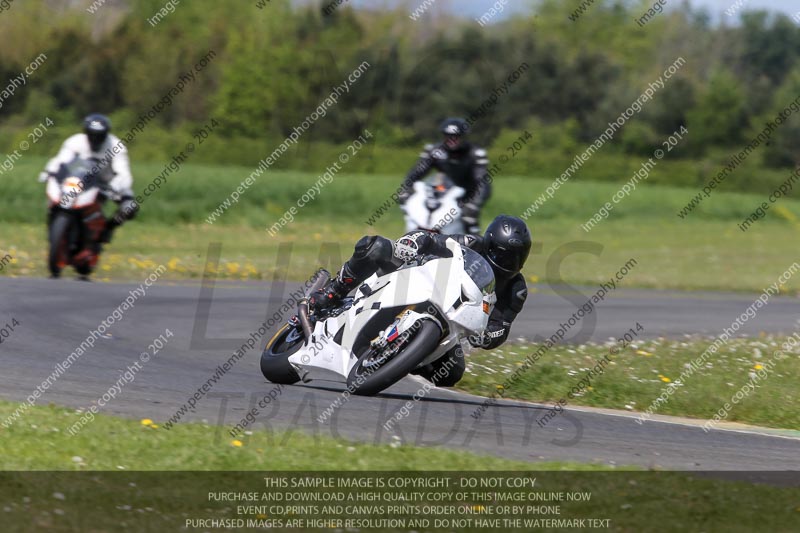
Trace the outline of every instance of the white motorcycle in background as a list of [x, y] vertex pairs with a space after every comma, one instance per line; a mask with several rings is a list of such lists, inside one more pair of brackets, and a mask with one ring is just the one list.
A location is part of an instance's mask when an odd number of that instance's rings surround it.
[[413, 187], [414, 191], [404, 204], [403, 209], [407, 232], [419, 229], [429, 230], [448, 235], [453, 234], [463, 234], [465, 230], [461, 217], [462, 211], [458, 200], [463, 197], [466, 191], [461, 187], [454, 185], [450, 179], [443, 174], [437, 174], [430, 180], [420, 180], [414, 183]]
[[415, 369], [440, 359], [465, 336], [483, 334], [496, 300], [494, 273], [483, 256], [449, 239], [446, 246], [452, 253], [452, 258], [428, 257], [382, 276], [373, 275], [356, 290], [354, 297], [345, 298], [339, 307], [324, 311], [321, 316], [310, 315], [307, 297], [325, 284], [331, 275], [323, 270], [298, 306], [297, 316], [282, 327], [267, 344], [261, 357], [261, 370], [266, 379], [274, 383], [288, 384], [319, 379], [346, 382], [351, 393], [362, 395], [374, 395], [394, 384]]

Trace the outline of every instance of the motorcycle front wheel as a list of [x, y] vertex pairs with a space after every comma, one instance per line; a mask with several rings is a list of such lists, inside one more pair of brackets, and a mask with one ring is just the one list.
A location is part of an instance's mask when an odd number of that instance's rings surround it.
[[439, 326], [431, 320], [425, 318], [416, 332], [405, 343], [399, 352], [384, 361], [381, 360], [382, 355], [369, 348], [360, 355], [357, 362], [352, 369], [347, 380], [348, 389], [354, 394], [361, 395], [374, 395], [389, 387], [407, 375], [436, 348], [440, 341], [442, 332]]
[[269, 382], [280, 384], [293, 384], [301, 380], [293, 366], [289, 363], [288, 358], [302, 347], [304, 340], [302, 331], [285, 323], [280, 330], [268, 342], [262, 354], [260, 366], [263, 375]]
[[59, 277], [61, 272], [69, 263], [69, 235], [72, 219], [67, 213], [60, 212], [55, 215], [52, 221], [49, 230], [49, 242], [48, 267], [50, 272], [53, 277]]

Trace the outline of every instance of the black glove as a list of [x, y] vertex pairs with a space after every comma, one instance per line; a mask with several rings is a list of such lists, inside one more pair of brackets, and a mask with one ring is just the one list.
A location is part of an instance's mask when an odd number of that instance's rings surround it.
[[123, 224], [124, 222], [135, 218], [139, 210], [139, 204], [131, 197], [125, 196], [120, 200], [118, 210], [112, 218], [114, 225], [118, 226]]
[[468, 341], [470, 345], [476, 348], [483, 348], [484, 340], [484, 336], [482, 335], [472, 335], [468, 337]]
[[507, 338], [509, 331], [510, 323], [492, 321], [488, 324], [482, 335], [477, 335], [468, 337], [468, 341], [473, 347], [485, 349], [493, 349], [503, 344]]

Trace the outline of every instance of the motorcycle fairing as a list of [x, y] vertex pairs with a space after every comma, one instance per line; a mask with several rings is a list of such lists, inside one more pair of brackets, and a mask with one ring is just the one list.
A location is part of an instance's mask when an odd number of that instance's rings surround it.
[[[431, 319], [440, 322], [436, 315], [445, 313], [449, 322], [460, 330], [483, 331], [489, 316], [484, 311], [484, 302], [494, 305], [494, 294], [485, 295], [465, 272], [462, 248], [457, 242], [450, 240], [446, 245], [453, 253], [452, 257], [431, 260], [422, 265], [403, 268], [380, 277], [374, 275], [364, 282], [370, 290], [360, 292], [349, 309], [342, 313], [317, 322], [310, 338], [305, 341], [302, 348], [289, 357], [289, 362], [293, 364], [304, 381], [312, 379], [330, 379], [330, 373], [346, 378], [357, 361], [355, 350], [365, 334], [373, 338], [390, 326], [393, 318], [379, 324], [369, 324], [380, 314], [390, 312], [394, 316], [407, 312], [398, 325], [398, 336], [412, 328], [420, 319]], [[461, 331], [449, 331], [437, 349], [420, 364], [425, 364], [440, 357], [457, 342]], [[429, 312], [418, 304], [429, 303], [435, 307]]]

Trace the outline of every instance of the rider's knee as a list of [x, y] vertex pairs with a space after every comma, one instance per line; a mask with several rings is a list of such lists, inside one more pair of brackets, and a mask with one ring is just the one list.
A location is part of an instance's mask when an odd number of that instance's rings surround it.
[[463, 351], [460, 345], [449, 351], [447, 355], [433, 364], [434, 371], [430, 378], [433, 383], [441, 387], [451, 387], [457, 384], [462, 378], [466, 367]]
[[392, 259], [392, 244], [390, 240], [380, 236], [364, 236], [356, 243], [353, 258], [357, 260], [362, 260], [366, 259], [376, 262], [381, 262]]
[[352, 258], [348, 261], [347, 265], [352, 274], [359, 279], [365, 279], [378, 270], [382, 265], [391, 260], [392, 254], [392, 242], [385, 238], [380, 236], [363, 236], [357, 243]]

